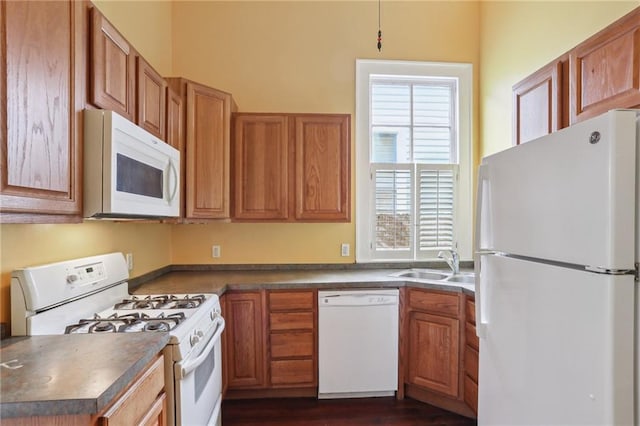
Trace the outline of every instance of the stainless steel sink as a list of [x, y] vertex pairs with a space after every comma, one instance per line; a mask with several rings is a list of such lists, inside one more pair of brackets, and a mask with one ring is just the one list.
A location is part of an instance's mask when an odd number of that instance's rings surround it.
[[459, 274], [461, 275], [456, 275], [448, 277], [445, 281], [450, 282], [469, 284], [474, 284], [475, 282], [475, 275], [473, 274]]
[[475, 275], [472, 273], [463, 273], [452, 275], [451, 272], [447, 272], [438, 270], [422, 269], [408, 269], [410, 270], [405, 270], [391, 274], [392, 277], [406, 278], [415, 280], [428, 281], [436, 283], [440, 283], [475, 284]]
[[436, 271], [422, 270], [413, 269], [394, 274], [392, 275], [397, 277], [412, 278], [421, 279], [425, 280], [438, 281], [446, 279], [450, 275], [440, 272]]

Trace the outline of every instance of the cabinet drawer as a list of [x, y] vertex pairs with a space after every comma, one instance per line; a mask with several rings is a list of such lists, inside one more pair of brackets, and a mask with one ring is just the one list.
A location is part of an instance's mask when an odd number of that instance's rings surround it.
[[409, 304], [410, 308], [424, 311], [456, 317], [458, 316], [459, 308], [459, 299], [457, 294], [448, 294], [410, 289], [409, 292]]
[[296, 333], [271, 333], [271, 357], [274, 358], [312, 356], [314, 351], [313, 336], [313, 332], [300, 332]]
[[465, 309], [466, 321], [472, 324], [476, 324], [475, 313], [475, 302], [472, 300], [467, 299], [465, 302]]
[[478, 352], [469, 346], [465, 346], [465, 352], [464, 365], [465, 373], [470, 377], [477, 383], [478, 379]]
[[473, 324], [465, 323], [465, 334], [466, 344], [470, 346], [476, 350], [479, 350], [479, 342], [478, 338], [476, 334], [476, 328]]
[[478, 386], [469, 376], [465, 376], [464, 383], [464, 400], [467, 405], [472, 409], [475, 414], [477, 414], [478, 402]]
[[269, 292], [269, 305], [270, 311], [299, 310], [313, 310], [314, 304], [314, 291], [300, 291], [298, 292]]
[[131, 386], [98, 420], [98, 424], [102, 426], [126, 425], [137, 424], [139, 421], [148, 416], [150, 411], [153, 411], [159, 395], [162, 391], [164, 387], [164, 359], [161, 355]]
[[313, 312], [289, 312], [287, 313], [271, 313], [269, 317], [270, 319], [270, 331], [279, 330], [313, 329]]
[[314, 364], [312, 359], [305, 359], [301, 360], [279, 360], [271, 361], [271, 381], [272, 385], [315, 384]]

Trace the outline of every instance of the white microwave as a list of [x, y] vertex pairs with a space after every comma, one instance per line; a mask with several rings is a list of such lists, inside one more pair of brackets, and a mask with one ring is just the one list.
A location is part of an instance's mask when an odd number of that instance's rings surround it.
[[84, 218], [150, 218], [177, 217], [180, 213], [180, 152], [145, 130], [112, 111], [86, 109], [84, 115]]

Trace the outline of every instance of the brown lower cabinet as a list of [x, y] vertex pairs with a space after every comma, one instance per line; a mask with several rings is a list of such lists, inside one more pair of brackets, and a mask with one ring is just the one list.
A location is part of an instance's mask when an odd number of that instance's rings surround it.
[[2, 420], [3, 426], [21, 425], [26, 426], [64, 425], [69, 426], [127, 426], [131, 425], [152, 426], [166, 426], [166, 394], [164, 390], [165, 383], [164, 368], [164, 355], [159, 355], [134, 379], [128, 387], [124, 390], [108, 405], [106, 409], [96, 415], [77, 415], [43, 416], [23, 418], [8, 418]]
[[[250, 398], [276, 396], [316, 396], [318, 383], [318, 348], [317, 289], [288, 290], [264, 290], [228, 291], [222, 298], [223, 314], [227, 321], [227, 328], [223, 337], [224, 398]], [[401, 288], [399, 399], [407, 396], [470, 417], [475, 417], [477, 412], [478, 374], [478, 339], [475, 333], [475, 307], [473, 297], [459, 293], [415, 288]]]
[[223, 311], [228, 325], [224, 342], [225, 398], [235, 398], [270, 396], [314, 396], [317, 392], [317, 292], [313, 290], [258, 290], [256, 291], [232, 291], [225, 294]]
[[475, 398], [473, 394], [473, 387], [466, 384], [470, 377], [467, 372], [467, 365], [474, 362], [467, 359], [467, 334], [465, 329], [469, 313], [466, 308], [465, 295], [459, 293], [413, 288], [406, 288], [404, 296], [406, 307], [403, 313], [405, 317], [401, 322], [401, 346], [401, 352], [404, 358], [401, 363], [405, 370], [399, 375], [404, 377], [404, 395], [473, 418], [477, 411], [477, 357], [475, 379]]

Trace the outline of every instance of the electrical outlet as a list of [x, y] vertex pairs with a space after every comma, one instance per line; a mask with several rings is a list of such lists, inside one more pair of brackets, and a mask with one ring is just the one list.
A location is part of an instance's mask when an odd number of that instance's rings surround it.
[[346, 243], [342, 243], [341, 246], [341, 256], [345, 257], [349, 256], [350, 252], [350, 244]]
[[221, 246], [219, 245], [213, 245], [212, 248], [212, 256], [213, 258], [217, 258], [221, 257]]
[[128, 253], [126, 254], [126, 258], [127, 266], [129, 271], [133, 270], [134, 265], [133, 260], [133, 255], [132, 253]]

